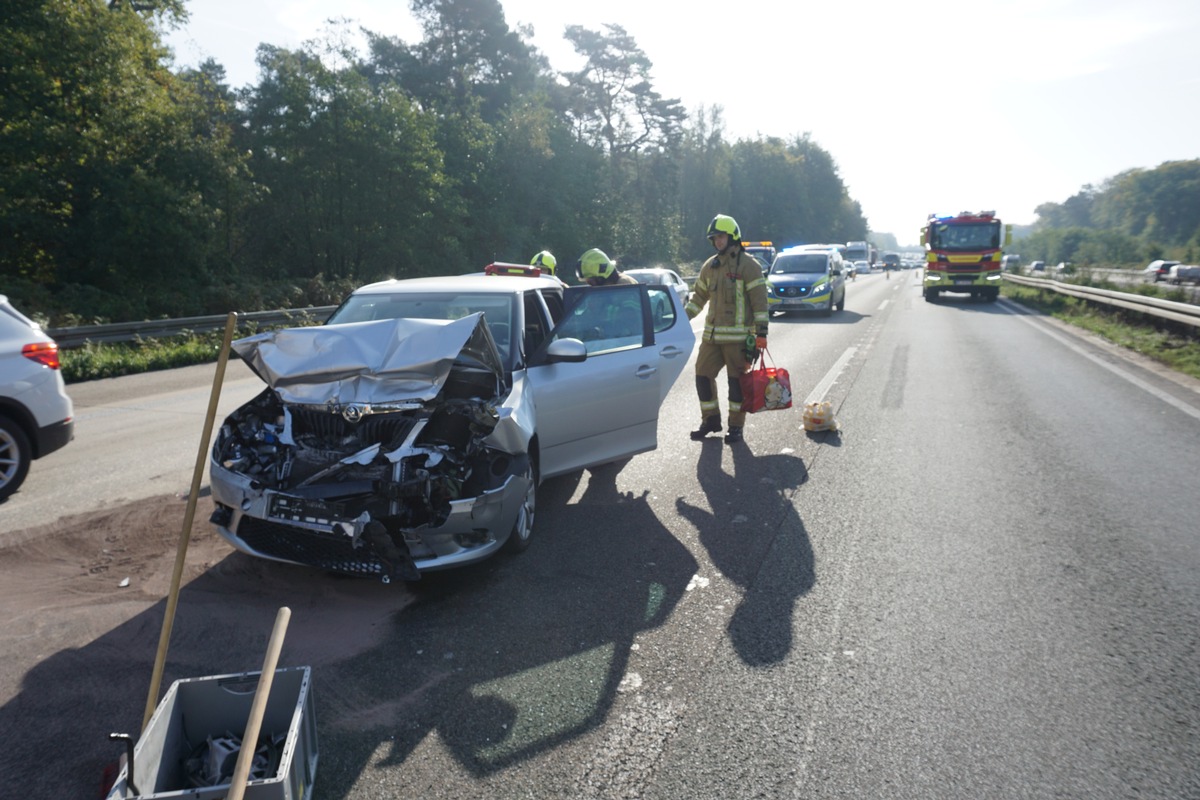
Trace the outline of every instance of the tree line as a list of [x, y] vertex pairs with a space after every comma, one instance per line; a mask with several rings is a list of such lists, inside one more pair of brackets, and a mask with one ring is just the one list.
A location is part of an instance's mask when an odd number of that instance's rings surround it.
[[1038, 218], [1030, 233], [1018, 245], [1024, 259], [1043, 259], [1049, 263], [1070, 262], [1078, 266], [1143, 266], [1151, 260], [1168, 256], [1194, 264], [1200, 255], [1200, 160], [1165, 162], [1155, 169], [1131, 169], [1106, 180], [1099, 186], [1087, 185], [1062, 203], [1046, 202], [1036, 208]]
[[296, 49], [259, 45], [257, 83], [239, 88], [228, 86], [223, 66], [211, 59], [194, 69], [174, 69], [160, 31], [187, 20], [184, 0], [7, 0], [8, 18], [0, 31], [0, 290], [51, 324], [115, 321], [333, 303], [357, 285], [373, 280], [476, 271], [491, 260], [523, 261], [548, 248], [568, 267], [584, 249], [599, 246], [625, 266], [695, 263], [711, 252], [702, 234], [715, 212], [734, 214], [749, 239], [845, 241], [866, 238], [868, 222], [842, 182], [834, 158], [806, 135], [730, 140], [719, 105], [689, 112], [654, 89], [651, 61], [622, 26], [568, 27], [563, 34], [582, 59], [580, 70], [559, 72], [529, 42], [529, 31], [508, 28], [499, 0], [409, 0], [423, 37], [413, 44], [379, 32], [342, 27]]

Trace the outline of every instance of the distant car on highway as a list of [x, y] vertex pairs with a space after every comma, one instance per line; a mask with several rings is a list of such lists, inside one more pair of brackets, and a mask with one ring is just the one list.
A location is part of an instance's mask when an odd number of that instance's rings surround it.
[[1046, 268], [1045, 262], [1040, 260], [1035, 260], [1030, 263], [1029, 268], [1030, 272], [1044, 272]]
[[771, 311], [777, 313], [796, 311], [809, 312], [817, 311], [827, 316], [835, 310], [844, 310], [846, 290], [844, 276], [844, 262], [839, 252], [833, 247], [808, 245], [784, 250], [777, 255], [772, 265], [768, 280], [780, 299], [779, 303], [771, 306]]
[[629, 275], [640, 283], [650, 285], [661, 285], [669, 287], [680, 297], [682, 304], [686, 304], [690, 293], [689, 287], [685, 280], [674, 270], [662, 267], [656, 268], [639, 268], [623, 270], [623, 274]]
[[1186, 283], [1200, 284], [1200, 266], [1177, 264], [1170, 267], [1167, 278], [1167, 282], [1173, 285], [1179, 285]]
[[0, 295], [0, 502], [16, 492], [27, 476], [31, 462], [64, 447], [73, 437], [73, 404], [66, 392], [60, 369], [58, 344], [34, 322], [15, 309], [4, 295]]
[[1165, 260], [1159, 259], [1151, 262], [1142, 272], [1149, 277], [1152, 276], [1155, 282], [1167, 279], [1171, 268], [1182, 263], [1176, 260]]
[[868, 274], [872, 272], [870, 262], [865, 260], [861, 260], [853, 262], [853, 266], [855, 273], [860, 275], [864, 274]]

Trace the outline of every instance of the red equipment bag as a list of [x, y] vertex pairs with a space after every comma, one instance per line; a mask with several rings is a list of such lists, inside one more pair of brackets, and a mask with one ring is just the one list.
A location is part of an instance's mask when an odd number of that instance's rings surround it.
[[743, 395], [742, 410], [747, 413], [753, 413], [764, 410], [778, 410], [790, 408], [792, 404], [792, 395], [789, 375], [786, 369], [766, 365], [767, 352], [763, 351], [751, 369], [739, 377]]

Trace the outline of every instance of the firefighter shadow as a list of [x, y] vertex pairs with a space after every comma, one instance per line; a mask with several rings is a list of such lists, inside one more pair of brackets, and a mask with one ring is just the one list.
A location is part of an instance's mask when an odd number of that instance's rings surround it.
[[526, 553], [437, 576], [413, 605], [396, 615], [385, 644], [344, 664], [325, 713], [339, 760], [319, 776], [315, 794], [332, 797], [352, 796], [365, 766], [399, 774], [387, 786], [424, 786], [445, 780], [447, 753], [475, 778], [486, 776], [566, 744], [603, 724], [623, 684], [637, 635], [665, 623], [698, 568], [693, 556], [660, 522], [646, 495], [618, 491], [616, 480], [623, 463], [589, 470], [586, 489], [574, 504], [564, 502], [575, 492], [577, 477], [549, 481], [540, 489], [536, 539]]
[[744, 591], [728, 625], [730, 640], [739, 657], [750, 666], [765, 666], [783, 661], [792, 649], [792, 618], [796, 600], [810, 590], [815, 582], [815, 567], [811, 542], [791, 500], [791, 492], [807, 481], [808, 474], [802, 458], [786, 454], [755, 456], [747, 445], [732, 447], [733, 474], [724, 471], [722, 443], [716, 439], [704, 442], [697, 470], [698, 481], [708, 500], [709, 509], [688, 504], [682, 497], [675, 501], [679, 514], [693, 524], [716, 569]]

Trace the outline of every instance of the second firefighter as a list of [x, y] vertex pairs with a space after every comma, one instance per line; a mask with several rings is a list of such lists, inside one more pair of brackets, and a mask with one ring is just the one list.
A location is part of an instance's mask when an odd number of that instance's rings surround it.
[[765, 349], [769, 315], [766, 282], [758, 262], [742, 251], [740, 227], [732, 217], [719, 213], [708, 226], [707, 237], [717, 252], [702, 266], [685, 309], [689, 319], [695, 318], [707, 304], [708, 311], [696, 362], [696, 384], [701, 413], [701, 426], [690, 434], [697, 441], [722, 430], [720, 409], [717, 397], [717, 376], [725, 369], [728, 385], [728, 429], [724, 442], [734, 444], [742, 441], [745, 418], [740, 378], [750, 367], [758, 350]]

